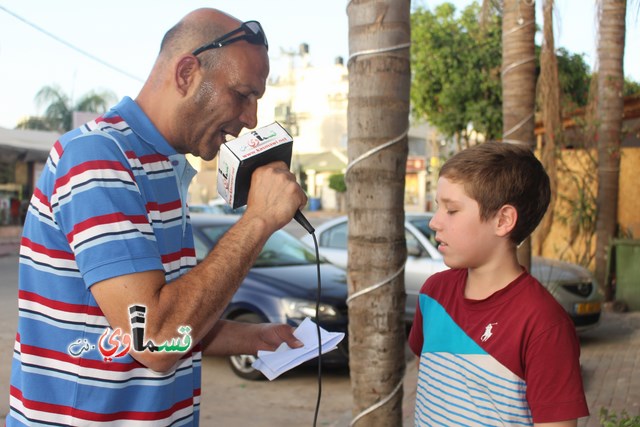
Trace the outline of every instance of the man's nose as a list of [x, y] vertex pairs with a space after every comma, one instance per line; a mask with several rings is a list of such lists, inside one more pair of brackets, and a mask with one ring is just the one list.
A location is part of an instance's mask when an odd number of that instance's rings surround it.
[[251, 100], [248, 104], [243, 110], [243, 112], [240, 118], [246, 129], [254, 129], [257, 125], [257, 100]]

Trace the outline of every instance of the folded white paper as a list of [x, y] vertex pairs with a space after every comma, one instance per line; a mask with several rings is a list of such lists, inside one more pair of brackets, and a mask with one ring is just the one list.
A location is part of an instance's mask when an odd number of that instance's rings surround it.
[[[318, 356], [318, 338], [316, 324], [308, 318], [305, 318], [302, 323], [298, 326], [294, 332], [294, 336], [305, 345], [299, 348], [291, 348], [286, 343], [282, 343], [275, 351], [258, 351], [258, 357], [252, 365], [254, 368], [259, 370], [271, 381], [283, 373], [313, 358]], [[344, 337], [345, 333], [333, 332], [328, 332], [320, 327], [320, 334], [322, 346], [322, 354], [334, 350]]]

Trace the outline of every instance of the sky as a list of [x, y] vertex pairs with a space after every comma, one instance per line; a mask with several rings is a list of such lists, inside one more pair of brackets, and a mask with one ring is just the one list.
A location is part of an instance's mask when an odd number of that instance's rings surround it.
[[[118, 99], [127, 96], [136, 97], [154, 62], [163, 34], [189, 11], [201, 7], [215, 7], [231, 14], [242, 20], [259, 20], [264, 28], [270, 45], [269, 53], [272, 63], [272, 75], [284, 66], [287, 52], [297, 52], [301, 43], [308, 43], [312, 65], [324, 66], [333, 63], [338, 56], [349, 57], [347, 0], [138, 0], [99, 2], [83, 0], [0, 0], [0, 127], [13, 128], [21, 118], [30, 115], [42, 115], [44, 107], [36, 106], [34, 99], [38, 90], [47, 85], [59, 87], [74, 100], [91, 91], [112, 91]], [[596, 55], [595, 22], [595, 0], [556, 0], [556, 47], [564, 47], [571, 53], [585, 54], [585, 62], [593, 68]], [[624, 66], [627, 77], [640, 82], [640, 16], [637, 8], [630, 6], [627, 15], [627, 31]], [[412, 5], [432, 9], [444, 1], [412, 0]], [[449, 0], [460, 10], [472, 0]], [[537, 0], [536, 17], [541, 22], [541, 0]], [[50, 34], [44, 34], [23, 21], [27, 21]], [[76, 49], [99, 58], [101, 62], [87, 56]]]

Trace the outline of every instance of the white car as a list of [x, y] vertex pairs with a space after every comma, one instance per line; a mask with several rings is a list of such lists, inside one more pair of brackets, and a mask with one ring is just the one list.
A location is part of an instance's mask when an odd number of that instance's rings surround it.
[[[531, 272], [549, 291], [570, 315], [578, 331], [583, 331], [597, 325], [600, 319], [602, 298], [593, 275], [586, 269], [575, 264], [533, 256]], [[405, 216], [405, 234], [408, 255], [405, 267], [405, 287], [406, 293], [405, 320], [408, 325], [413, 321], [419, 292], [423, 284], [430, 275], [448, 268], [444, 263], [442, 256], [436, 247], [434, 232], [428, 226], [432, 213], [413, 214], [408, 212]], [[348, 231], [347, 216], [343, 216], [327, 221], [316, 227], [316, 236], [318, 241], [320, 255], [339, 267], [347, 269], [347, 251]], [[313, 247], [313, 237], [309, 234], [300, 239], [306, 244]]]

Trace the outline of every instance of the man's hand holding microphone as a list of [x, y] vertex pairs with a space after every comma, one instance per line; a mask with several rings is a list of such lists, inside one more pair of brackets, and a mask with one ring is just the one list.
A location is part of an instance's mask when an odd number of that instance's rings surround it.
[[302, 209], [307, 204], [307, 197], [297, 181], [295, 176], [284, 161], [275, 161], [255, 169], [251, 176], [251, 182], [247, 202], [247, 206], [244, 216], [253, 216], [261, 218], [265, 223], [266, 228], [272, 233], [289, 223], [298, 210]]

